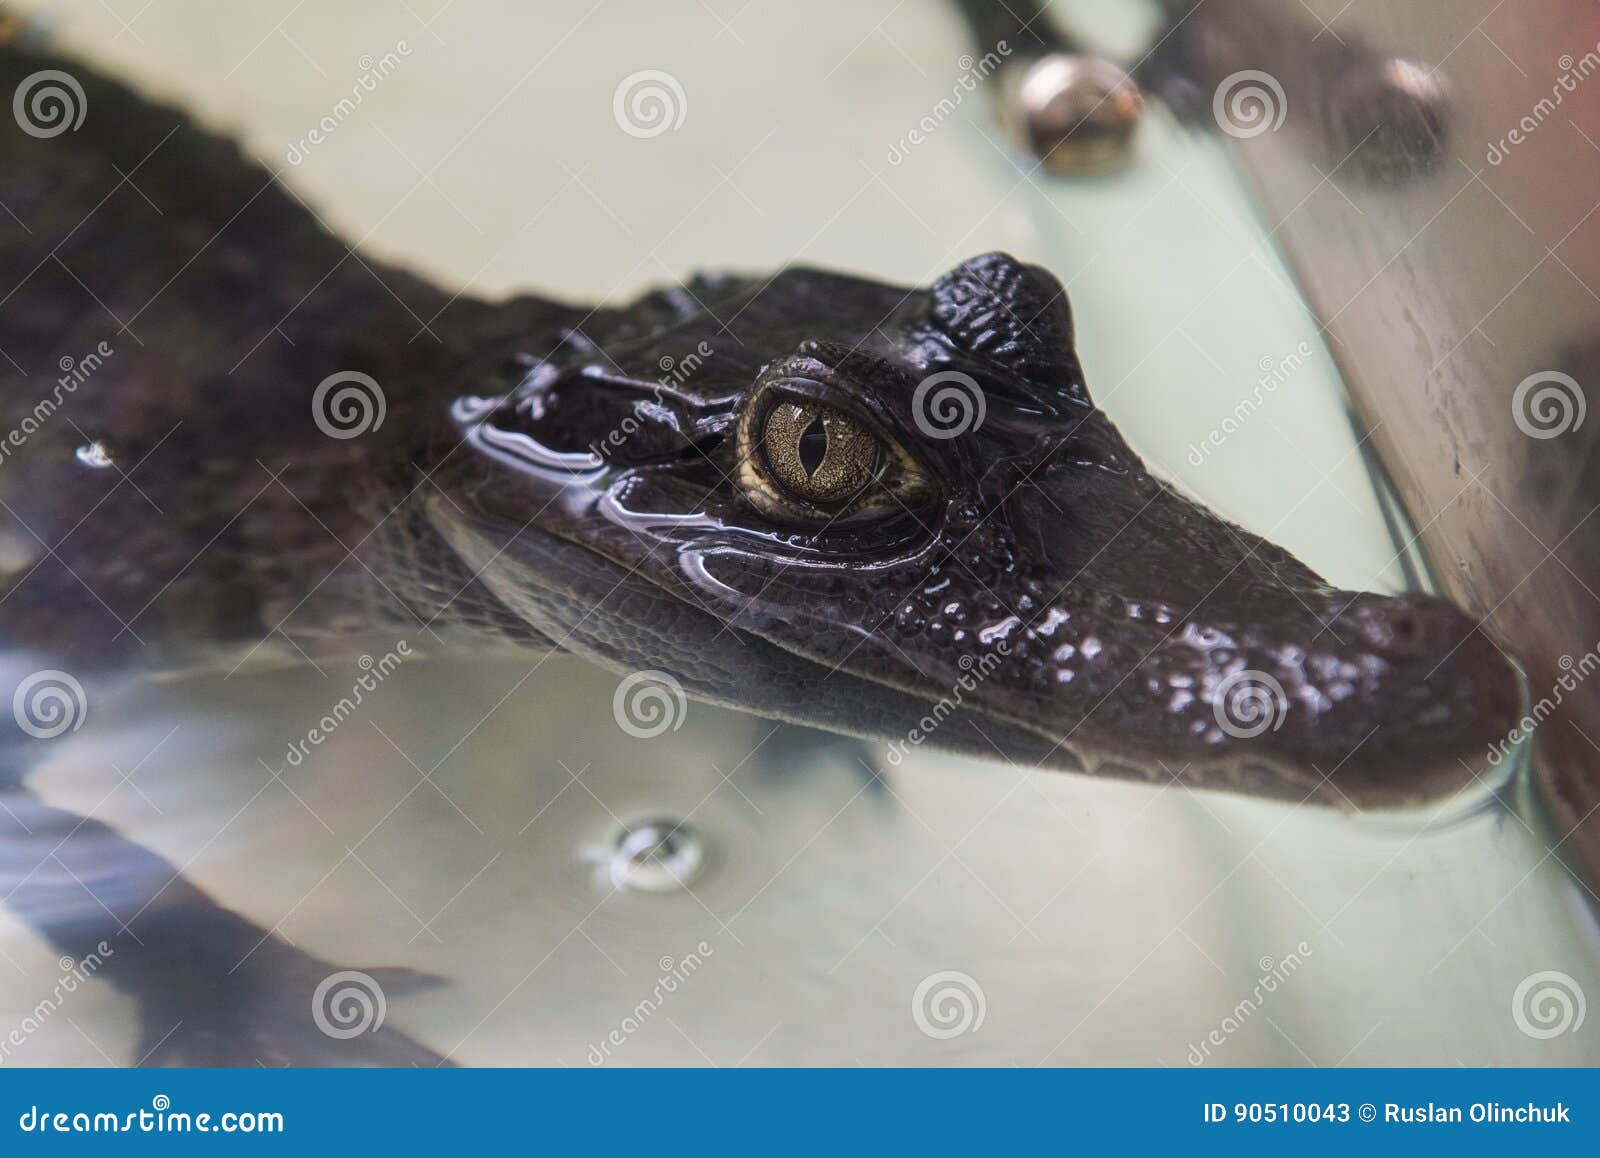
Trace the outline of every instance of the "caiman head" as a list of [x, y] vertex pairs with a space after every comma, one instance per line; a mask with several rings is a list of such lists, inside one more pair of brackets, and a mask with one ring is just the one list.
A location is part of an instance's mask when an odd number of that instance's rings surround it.
[[1362, 807], [1415, 802], [1473, 784], [1489, 743], [1508, 729], [1519, 699], [1516, 670], [1461, 611], [1436, 597], [1336, 591], [1285, 551], [1206, 511], [1151, 475], [1089, 395], [1074, 347], [1071, 308], [1053, 276], [999, 253], [968, 260], [920, 291], [796, 267], [767, 280], [704, 277], [642, 300], [617, 323], [571, 332], [551, 355], [501, 358], [475, 372], [453, 407], [461, 444], [438, 465], [429, 516], [441, 535], [505, 605], [538, 634], [618, 670], [663, 672], [698, 698], [889, 742], [892, 762], [923, 741], [982, 757]]

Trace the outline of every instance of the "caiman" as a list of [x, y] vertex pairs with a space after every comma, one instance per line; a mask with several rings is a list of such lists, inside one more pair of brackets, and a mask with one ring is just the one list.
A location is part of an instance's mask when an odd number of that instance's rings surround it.
[[[331, 233], [287, 185], [176, 109], [147, 101], [90, 67], [11, 46], [0, 50], [0, 93], [39, 99], [40, 72], [66, 73], [67, 123], [26, 132], [21, 114], [0, 124], [0, 493], [6, 549], [0, 587], [0, 641], [18, 673], [64, 671], [90, 690], [111, 673], [201, 671], [355, 655], [402, 636], [426, 652], [567, 651], [620, 673], [651, 670], [704, 701], [906, 749], [908, 738], [985, 759], [1366, 810], [1434, 800], [1471, 784], [1519, 706], [1516, 669], [1461, 610], [1435, 597], [1338, 591], [1286, 551], [1206, 510], [1149, 472], [1087, 390], [1063, 286], [1045, 270], [996, 252], [970, 258], [921, 289], [799, 266], [764, 275], [704, 273], [615, 309], [532, 295], [489, 303], [366, 257]], [[344, 1043], [310, 1029], [310, 988], [334, 968], [249, 924], [103, 824], [42, 804], [24, 783], [45, 744], [18, 724], [0, 763], [0, 882], [10, 906], [65, 953], [81, 957], [103, 938], [133, 938], [101, 974], [140, 999], [148, 1062], [438, 1060], [392, 1029]]]

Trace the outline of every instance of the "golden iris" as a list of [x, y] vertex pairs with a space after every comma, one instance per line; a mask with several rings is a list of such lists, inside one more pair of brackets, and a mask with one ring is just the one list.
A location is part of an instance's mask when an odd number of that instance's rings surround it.
[[809, 401], [785, 400], [770, 408], [764, 424], [762, 446], [767, 466], [775, 482], [795, 497], [809, 503], [824, 505], [837, 504], [853, 497], [875, 478], [881, 455], [881, 441], [856, 420], [836, 410]]

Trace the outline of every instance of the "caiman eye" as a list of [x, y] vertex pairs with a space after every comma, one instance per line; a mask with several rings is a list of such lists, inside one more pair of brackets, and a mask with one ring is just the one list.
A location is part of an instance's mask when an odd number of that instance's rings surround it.
[[882, 454], [881, 442], [861, 424], [843, 413], [810, 402], [784, 401], [772, 407], [765, 419], [761, 450], [774, 481], [792, 495], [812, 504], [841, 503], [853, 497], [875, 477]]
[[928, 477], [900, 446], [876, 432], [869, 424], [841, 410], [809, 398], [774, 392], [746, 409], [739, 426], [738, 480], [747, 500], [764, 513], [789, 521], [827, 523], [870, 513], [892, 513], [926, 499], [929, 489]]

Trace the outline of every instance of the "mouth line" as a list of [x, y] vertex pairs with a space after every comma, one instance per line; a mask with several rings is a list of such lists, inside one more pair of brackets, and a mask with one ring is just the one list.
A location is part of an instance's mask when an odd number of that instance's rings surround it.
[[[616, 671], [667, 669], [697, 698], [763, 716], [900, 745], [923, 732], [930, 747], [1058, 770], [1090, 771], [1159, 785], [1169, 779], [1295, 802], [1313, 796], [1391, 807], [1398, 801], [1448, 794], [1462, 781], [1455, 759], [1474, 760], [1472, 709], [1493, 700], [1491, 679], [1456, 690], [1445, 672], [1435, 726], [1429, 727], [1423, 683], [1392, 686], [1414, 697], [1389, 704], [1382, 683], [1428, 667], [1438, 655], [1384, 658], [1368, 631], [1391, 628], [1411, 597], [1366, 597], [1348, 620], [1331, 614], [1363, 596], [1329, 589], [1291, 616], [1284, 600], [1181, 611], [1175, 600], [1138, 600], [1144, 609], [1132, 617], [1088, 593], [1067, 603], [1059, 634], [1042, 631], [1007, 661], [1018, 666], [950, 703], [958, 666], [954, 639], [894, 659], [896, 631], [879, 634], [829, 611], [837, 583], [868, 582], [860, 563], [790, 560], [798, 568], [794, 590], [763, 601], [772, 568], [705, 565], [722, 553], [772, 562], [762, 551], [718, 535], [720, 524], [675, 534], [672, 527], [644, 530], [631, 513], [606, 513], [602, 486], [582, 486], [541, 525], [517, 526], [502, 514], [476, 520], [440, 501], [446, 537], [472, 570], [498, 562], [489, 586], [511, 611], [562, 646]], [[1245, 665], [1281, 677], [1293, 710], [1259, 741], [1204, 736], [1219, 704], [1215, 680]], [[1109, 648], [1069, 689], [1050, 667], [1063, 641], [1082, 643], [1084, 627]], [[549, 499], [549, 483], [568, 490], [575, 478], [544, 469], [530, 496]], [[1174, 703], [1173, 676], [1192, 676], [1185, 713]], [[1225, 610], [1226, 630], [1187, 640], [1189, 625], [1202, 630]], [[1339, 664], [1349, 668], [1356, 691], [1330, 691]], [[1156, 602], [1177, 611], [1170, 621], [1142, 622]], [[899, 555], [871, 568], [886, 577], [909, 562]], [[1331, 625], [1347, 645], [1315, 645]], [[834, 588], [818, 578], [819, 570], [838, 574]]]
[[[1347, 780], [1337, 759], [1317, 767], [1248, 745], [1172, 758], [1108, 748], [1073, 730], [1052, 727], [1042, 719], [969, 697], [952, 706], [952, 695], [914, 680], [894, 680], [845, 664], [835, 664], [730, 624], [707, 609], [691, 606], [653, 580], [585, 549], [579, 569], [605, 600], [626, 589], [635, 600], [642, 592], [673, 611], [678, 654], [707, 653], [723, 656], [721, 664], [685, 667], [643, 647], [595, 648], [580, 623], [560, 645], [615, 671], [667, 670], [697, 699], [763, 717], [811, 726], [885, 745], [889, 765], [898, 766], [910, 751], [952, 752], [1025, 771], [1083, 772], [1158, 786], [1176, 783], [1192, 788], [1219, 788], [1294, 804], [1308, 803], [1343, 808], [1391, 810], [1456, 792], [1457, 783], [1407, 777], [1391, 784]], [[541, 531], [533, 533], [564, 548], [568, 541]]]

